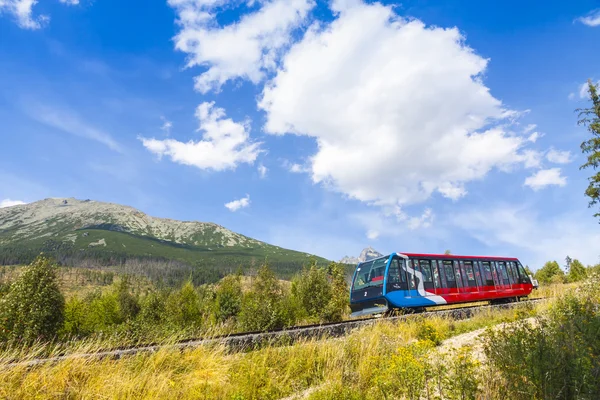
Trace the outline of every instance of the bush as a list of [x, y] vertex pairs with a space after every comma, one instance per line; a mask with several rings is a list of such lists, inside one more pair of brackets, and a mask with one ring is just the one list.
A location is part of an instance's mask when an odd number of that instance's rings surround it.
[[503, 330], [487, 332], [485, 339], [484, 350], [490, 363], [503, 377], [510, 398], [519, 399], [572, 399], [600, 399], [600, 338], [598, 334], [600, 330], [600, 277], [595, 275], [582, 284], [578, 290], [567, 294], [558, 299], [546, 318], [538, 318], [534, 325], [524, 321]]
[[170, 293], [167, 299], [165, 308], [167, 320], [174, 325], [181, 328], [197, 328], [201, 326], [203, 316], [201, 310], [200, 298], [192, 283], [188, 281], [180, 290]]
[[292, 296], [301, 308], [303, 316], [315, 321], [324, 322], [333, 322], [342, 320], [347, 311], [348, 298], [347, 300], [348, 289], [344, 274], [344, 270], [342, 266], [336, 263], [332, 263], [326, 269], [317, 267], [316, 262], [313, 261], [309, 267], [304, 269], [293, 281], [291, 291]]
[[214, 312], [215, 317], [218, 322], [224, 322], [230, 319], [236, 318], [240, 311], [242, 306], [242, 298], [241, 275], [229, 275], [224, 278], [219, 285], [215, 293]]
[[52, 339], [57, 333], [64, 321], [64, 314], [65, 300], [59, 289], [56, 273], [56, 266], [50, 259], [40, 255], [26, 268], [23, 273], [10, 287], [9, 291], [0, 301], [0, 335], [7, 339], [19, 340], [28, 343], [38, 340], [45, 340]]
[[285, 307], [292, 302], [287, 300], [281, 285], [267, 265], [263, 265], [260, 269], [250, 291], [244, 295], [242, 303], [241, 311], [239, 315], [239, 324], [241, 329], [249, 331], [279, 329], [291, 325], [295, 322], [295, 318]]
[[439, 346], [442, 342], [444, 338], [443, 334], [434, 324], [434, 323], [428, 320], [424, 320], [418, 325], [416, 337], [420, 340], [429, 341], [433, 343], [435, 346]]

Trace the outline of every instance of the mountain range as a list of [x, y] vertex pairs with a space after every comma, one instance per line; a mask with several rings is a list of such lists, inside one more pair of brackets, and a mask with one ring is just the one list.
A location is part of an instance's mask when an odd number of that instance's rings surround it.
[[117, 265], [131, 259], [175, 260], [183, 264], [209, 266], [216, 268], [233, 268], [258, 265], [266, 260], [281, 276], [292, 274], [313, 259], [320, 263], [329, 262], [323, 258], [309, 254], [279, 247], [233, 232], [212, 222], [182, 221], [152, 217], [132, 207], [90, 200], [80, 200], [72, 198], [50, 198], [37, 202], [0, 209], [0, 264], [16, 264], [28, 262], [42, 251], [72, 264], [84, 260], [93, 260], [105, 265]]

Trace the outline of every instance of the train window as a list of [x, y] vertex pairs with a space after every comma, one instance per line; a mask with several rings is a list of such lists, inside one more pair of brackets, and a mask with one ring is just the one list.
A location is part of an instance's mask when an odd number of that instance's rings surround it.
[[[408, 270], [407, 268], [408, 274], [408, 280], [410, 288], [411, 289], [415, 289], [415, 274], [410, 272], [412, 268], [412, 271], [415, 271], [415, 269], [413, 269], [413, 264], [412, 260], [408, 260], [407, 262], [408, 266]], [[416, 263], [415, 261], [415, 265], [416, 267]]]
[[497, 265], [500, 272], [501, 276], [504, 281], [508, 281], [508, 276], [505, 263], [503, 262], [498, 262]]
[[454, 264], [455, 269], [455, 273], [457, 285], [457, 287], [464, 287], [463, 281], [461, 276], [461, 272], [457, 261]]
[[433, 279], [431, 270], [430, 261], [428, 260], [420, 260], [419, 263], [421, 272], [422, 272], [424, 282], [433, 282]]
[[475, 275], [477, 283], [477, 286], [482, 287], [483, 285], [482, 280], [481, 267], [481, 263], [477, 261], [475, 262], [474, 263], [474, 267]]
[[374, 286], [383, 286], [383, 279], [388, 258], [381, 258], [361, 264], [357, 269], [353, 287], [354, 290], [357, 290]]
[[507, 262], [507, 269], [509, 277], [510, 283], [513, 284], [517, 283], [518, 280], [517, 279], [518, 274], [516, 274], [514, 262]]
[[466, 274], [467, 282], [469, 287], [476, 287], [477, 285], [475, 278], [475, 275], [473, 267], [473, 262], [471, 261], [464, 261], [464, 269]]
[[519, 261], [518, 263], [517, 261], [517, 267], [520, 274], [520, 283], [524, 283], [527, 284], [531, 283], [531, 282], [527, 273], [524, 268]]
[[438, 269], [437, 262], [436, 260], [432, 260], [432, 268], [434, 283], [436, 288], [441, 288], [440, 275]]
[[491, 262], [485, 261], [482, 262], [485, 286], [494, 286], [494, 282], [490, 263]]
[[457, 287], [453, 266], [453, 262], [449, 260], [443, 260], [442, 263], [443, 268], [443, 272], [445, 275], [447, 283], [447, 287], [450, 288], [455, 288]]

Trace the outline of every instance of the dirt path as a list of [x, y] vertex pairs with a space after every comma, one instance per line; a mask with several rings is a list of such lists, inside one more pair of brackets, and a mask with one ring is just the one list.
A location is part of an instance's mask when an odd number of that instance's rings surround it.
[[[451, 351], [456, 350], [464, 346], [472, 346], [472, 356], [478, 360], [483, 361], [485, 357], [483, 353], [483, 345], [480, 339], [481, 335], [485, 332], [487, 328], [482, 328], [477, 330], [458, 335], [445, 340], [442, 343], [438, 349], [439, 353], [447, 353]], [[510, 323], [504, 323], [496, 325], [492, 328], [495, 330], [502, 329], [516, 323], [515, 321]], [[531, 324], [535, 323], [535, 318], [532, 317], [524, 320]]]

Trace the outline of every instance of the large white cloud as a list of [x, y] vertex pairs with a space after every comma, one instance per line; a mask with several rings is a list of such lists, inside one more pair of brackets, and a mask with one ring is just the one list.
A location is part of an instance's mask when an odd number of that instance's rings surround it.
[[481, 79], [488, 61], [465, 45], [463, 37], [457, 28], [445, 29], [425, 26], [421, 21], [399, 18], [390, 8], [379, 4], [367, 5], [359, 1], [337, 1], [332, 5], [339, 17], [326, 27], [313, 25], [301, 40], [291, 47], [275, 77], [264, 89], [259, 105], [267, 113], [266, 132], [273, 134], [293, 134], [310, 136], [317, 140], [318, 152], [312, 157], [310, 169], [314, 183], [324, 183], [338, 191], [365, 202], [377, 204], [403, 204], [423, 201], [436, 191], [448, 198], [456, 199], [466, 194], [465, 184], [484, 177], [492, 168], [507, 170], [518, 162], [530, 167], [539, 164], [539, 156], [521, 149], [529, 142], [525, 137], [510, 133], [506, 126], [515, 113], [508, 110], [491, 95]]
[[242, 123], [234, 122], [231, 118], [226, 118], [225, 109], [214, 107], [214, 102], [206, 102], [199, 105], [195, 113], [200, 123], [199, 130], [203, 132], [203, 140], [183, 142], [173, 139], [161, 139], [139, 137], [146, 149], [160, 157], [167, 156], [174, 162], [203, 169], [212, 169], [218, 171], [236, 168], [239, 163], [253, 163], [260, 152], [260, 143], [251, 142], [249, 134], [249, 120]]
[[188, 67], [197, 66], [204, 66], [209, 68], [196, 78], [195, 88], [204, 94], [211, 90], [219, 90], [222, 84], [231, 79], [242, 78], [257, 83], [263, 79], [265, 72], [275, 68], [281, 52], [290, 42], [291, 32], [305, 21], [308, 13], [314, 6], [314, 0], [274, 0], [261, 2], [261, 6], [257, 11], [243, 16], [239, 21], [220, 27], [215, 21], [216, 12], [215, 7], [225, 2], [217, 0], [169, 0], [169, 4], [176, 10], [181, 31], [175, 37], [175, 48], [188, 54]]

